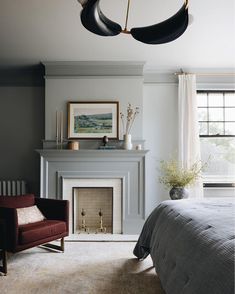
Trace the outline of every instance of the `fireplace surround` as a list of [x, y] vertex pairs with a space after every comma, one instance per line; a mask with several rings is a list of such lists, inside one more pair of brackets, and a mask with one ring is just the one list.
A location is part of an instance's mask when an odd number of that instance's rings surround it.
[[[86, 212], [87, 225], [90, 229], [90, 233], [95, 232], [95, 228], [98, 228], [99, 224], [99, 217], [97, 217], [100, 208], [106, 215], [108, 203], [104, 203], [103, 201], [108, 200], [107, 202], [112, 202], [111, 214], [112, 218], [111, 231], [116, 234], [122, 233], [122, 199], [123, 189], [122, 180], [117, 178], [98, 178], [78, 178], [67, 178], [63, 179], [62, 184], [62, 189], [63, 199], [69, 200], [70, 204], [70, 213], [69, 228], [71, 233], [78, 233], [79, 229], [78, 226], [81, 225], [80, 215], [82, 207]], [[87, 190], [88, 194], [83, 192], [81, 196], [81, 200], [82, 206], [78, 207], [79, 201], [79, 190]], [[102, 195], [99, 190], [103, 190], [105, 189], [113, 190], [111, 194]], [[104, 216], [104, 226], [108, 226], [107, 221], [105, 214]], [[93, 190], [92, 195], [89, 195], [89, 189]], [[102, 198], [106, 198], [102, 201], [101, 201]]]
[[[145, 220], [145, 160], [146, 150], [77, 150], [79, 151], [65, 150], [43, 149], [38, 151], [40, 155], [41, 164], [40, 196], [46, 198], [63, 199], [67, 199], [65, 189], [66, 181], [82, 181], [86, 180], [90, 181], [90, 185], [94, 184], [93, 188], [98, 184], [94, 182], [101, 180], [103, 186], [105, 182], [119, 180], [121, 189], [120, 195], [121, 199], [120, 203], [121, 207], [121, 224], [120, 233], [127, 234], [139, 234]], [[70, 198], [70, 218], [72, 218], [72, 206]], [[70, 225], [70, 233], [72, 233], [72, 222]], [[74, 184], [72, 187], [76, 187], [78, 183]]]

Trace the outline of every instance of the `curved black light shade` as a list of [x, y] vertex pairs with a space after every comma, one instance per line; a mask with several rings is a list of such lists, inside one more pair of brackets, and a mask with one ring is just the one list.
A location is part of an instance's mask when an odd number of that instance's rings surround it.
[[188, 25], [188, 10], [186, 6], [186, 4], [184, 4], [178, 12], [174, 15], [168, 19], [160, 23], [151, 26], [136, 28], [132, 28], [130, 32], [133, 37], [134, 38], [139, 41], [148, 44], [160, 44], [170, 42], [176, 39], [183, 34], [186, 29]]
[[104, 15], [100, 9], [99, 4], [100, 0], [88, 0], [83, 9], [81, 12], [81, 20], [84, 27], [88, 30], [98, 35], [103, 36], [114, 36], [119, 34], [122, 30], [121, 26], [118, 24], [110, 20]]

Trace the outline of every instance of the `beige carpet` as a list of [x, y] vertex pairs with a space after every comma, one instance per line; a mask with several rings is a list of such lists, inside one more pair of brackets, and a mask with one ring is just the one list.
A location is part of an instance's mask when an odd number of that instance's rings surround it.
[[65, 253], [57, 253], [39, 248], [30, 249], [16, 254], [10, 257], [7, 276], [0, 276], [0, 294], [65, 294], [69, 293], [84, 294], [149, 294], [163, 294], [159, 279], [152, 266], [151, 257], [141, 262], [134, 258], [132, 253], [135, 243], [131, 242], [66, 242], [65, 247]]

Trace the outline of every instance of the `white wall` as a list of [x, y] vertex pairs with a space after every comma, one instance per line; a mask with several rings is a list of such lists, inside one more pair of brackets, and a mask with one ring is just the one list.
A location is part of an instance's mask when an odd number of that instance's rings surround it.
[[158, 182], [159, 172], [159, 160], [168, 159], [177, 149], [177, 118], [178, 114], [177, 105], [177, 93], [178, 89], [177, 84], [171, 83], [155, 83], [153, 84], [144, 84], [143, 113], [143, 136], [146, 141], [145, 146], [149, 151], [146, 160], [146, 213], [147, 215], [152, 211], [154, 207], [162, 201], [169, 199], [169, 192]]

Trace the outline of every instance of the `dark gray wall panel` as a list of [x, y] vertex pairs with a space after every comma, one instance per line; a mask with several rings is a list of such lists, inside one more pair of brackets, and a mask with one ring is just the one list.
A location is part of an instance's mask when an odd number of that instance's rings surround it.
[[0, 87], [0, 179], [25, 179], [28, 183], [29, 190], [37, 195], [39, 195], [40, 168], [38, 155], [35, 151], [35, 149], [40, 148], [44, 137], [44, 87]]

